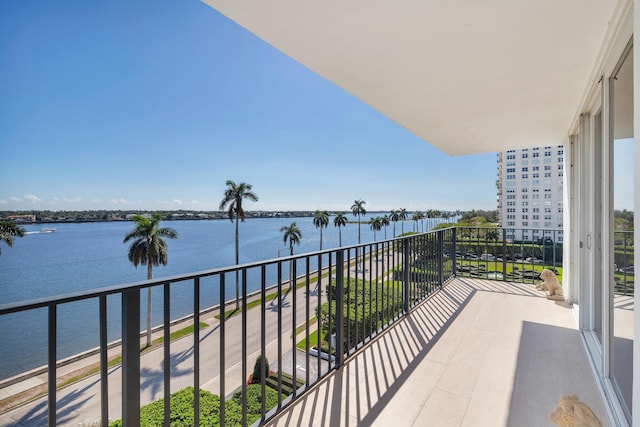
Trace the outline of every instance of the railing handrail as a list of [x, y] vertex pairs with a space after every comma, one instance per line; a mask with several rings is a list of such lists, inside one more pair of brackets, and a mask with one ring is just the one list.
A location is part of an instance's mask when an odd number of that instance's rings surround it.
[[428, 234], [441, 230], [436, 230], [423, 233], [419, 233], [383, 240], [333, 248], [299, 254], [290, 255], [281, 257], [204, 270], [194, 272], [139, 281], [116, 285], [110, 285], [89, 290], [72, 292], [3, 304], [0, 305], [0, 315], [35, 309], [88, 299], [117, 294], [127, 291], [144, 289], [168, 283], [173, 283], [224, 274], [256, 268], [265, 265], [281, 263], [332, 253], [339, 251], [345, 251], [412, 238], [420, 234]]

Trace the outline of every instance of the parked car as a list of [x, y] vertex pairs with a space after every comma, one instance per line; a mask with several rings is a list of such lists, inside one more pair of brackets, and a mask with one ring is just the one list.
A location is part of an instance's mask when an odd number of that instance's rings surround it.
[[495, 261], [496, 259], [494, 255], [486, 253], [483, 253], [480, 258], [481, 260], [486, 261]]

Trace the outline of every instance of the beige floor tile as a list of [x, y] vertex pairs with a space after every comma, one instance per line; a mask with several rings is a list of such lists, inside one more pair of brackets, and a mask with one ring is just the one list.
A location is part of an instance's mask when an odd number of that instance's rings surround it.
[[468, 399], [436, 388], [431, 394], [423, 409], [418, 415], [411, 426], [425, 426], [429, 425], [441, 427], [458, 426], [462, 424], [468, 403]]
[[442, 390], [461, 396], [470, 397], [473, 392], [477, 380], [480, 374], [480, 369], [484, 361], [485, 356], [493, 333], [481, 330], [470, 330], [466, 340], [460, 345], [457, 353], [448, 364], [436, 386]]
[[517, 365], [517, 356], [508, 348], [497, 346], [491, 346], [487, 352], [466, 413], [463, 425], [472, 427], [477, 426], [497, 426], [506, 425], [508, 421], [510, 401], [513, 389], [514, 375]]

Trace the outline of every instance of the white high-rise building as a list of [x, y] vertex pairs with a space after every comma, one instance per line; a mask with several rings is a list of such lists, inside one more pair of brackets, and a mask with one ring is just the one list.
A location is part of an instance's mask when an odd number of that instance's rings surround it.
[[562, 242], [563, 212], [564, 152], [563, 145], [503, 151], [497, 154], [497, 201], [500, 225], [504, 228], [508, 238], [519, 240], [553, 239], [558, 242]]

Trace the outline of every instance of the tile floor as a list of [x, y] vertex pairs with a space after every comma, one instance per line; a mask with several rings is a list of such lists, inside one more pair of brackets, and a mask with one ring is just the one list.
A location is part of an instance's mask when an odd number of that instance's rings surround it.
[[354, 426], [358, 425], [393, 426], [552, 426], [549, 416], [561, 394], [576, 394], [591, 407], [607, 427], [609, 422], [581, 341], [571, 309], [563, 303], [548, 300], [531, 285], [527, 285], [469, 279], [456, 279], [413, 311], [404, 319], [347, 361], [342, 369], [309, 390], [303, 397], [267, 425], [274, 426]]

